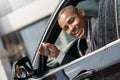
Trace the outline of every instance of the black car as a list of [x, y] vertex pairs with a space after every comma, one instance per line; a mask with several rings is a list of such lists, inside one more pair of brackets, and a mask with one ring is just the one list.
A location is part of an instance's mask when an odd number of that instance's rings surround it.
[[[39, 45], [41, 45], [42, 42], [49, 42], [55, 44], [58, 48], [62, 50], [64, 47], [64, 52], [77, 59], [65, 65], [58, 67], [50, 69], [47, 68], [47, 57], [42, 56], [37, 53], [37, 50], [33, 60], [32, 63], [26, 61], [28, 61], [30, 60], [26, 57], [23, 58], [16, 63], [17, 64], [24, 66], [30, 74], [25, 76], [26, 77], [20, 77], [19, 79], [41, 80], [120, 80], [120, 38], [119, 40], [120, 34], [120, 0], [61, 0], [59, 4], [51, 16], [47, 25], [46, 24], [47, 28], [41, 40]], [[60, 10], [66, 6], [69, 6], [67, 5], [72, 5], [79, 8], [79, 7], [85, 10], [87, 16], [93, 16], [98, 17], [99, 22], [98, 22], [99, 27], [100, 27], [98, 31], [100, 34], [98, 41], [99, 39], [99, 44], [100, 48], [88, 54], [81, 57], [78, 57], [77, 51], [79, 51], [78, 48], [76, 48], [70, 47], [73, 45], [68, 43], [75, 40], [75, 38], [68, 36], [59, 26], [57, 20], [57, 16]], [[74, 54], [70, 53], [69, 52], [69, 48], [71, 48], [70, 50], [74, 51]], [[80, 45], [82, 45], [84, 46], [83, 42], [82, 41]], [[67, 47], [65, 46], [68, 45]], [[32, 67], [27, 67], [30, 66]], [[24, 65], [23, 63], [24, 61]]]

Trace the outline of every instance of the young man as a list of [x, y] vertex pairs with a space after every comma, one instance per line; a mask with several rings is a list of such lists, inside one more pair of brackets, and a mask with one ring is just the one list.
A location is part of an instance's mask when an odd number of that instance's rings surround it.
[[[60, 26], [63, 30], [65, 30], [66, 33], [76, 38], [83, 39], [81, 38], [85, 38], [89, 44], [88, 47], [89, 47], [87, 51], [87, 53], [97, 49], [98, 48], [97, 43], [98, 45], [97, 41], [98, 29], [98, 20], [93, 17], [90, 18], [86, 16], [84, 11], [81, 9], [76, 8], [72, 6], [68, 6], [66, 7], [60, 11], [59, 15], [58, 16], [58, 22]], [[45, 47], [47, 47], [50, 51], [50, 55], [51, 57], [55, 57], [59, 64], [65, 64], [75, 59], [71, 57], [66, 54], [65, 54], [57, 48], [54, 44], [48, 43], [44, 43], [44, 45], [42, 45], [39, 47], [39, 51], [41, 55], [45, 55], [44, 48]]]

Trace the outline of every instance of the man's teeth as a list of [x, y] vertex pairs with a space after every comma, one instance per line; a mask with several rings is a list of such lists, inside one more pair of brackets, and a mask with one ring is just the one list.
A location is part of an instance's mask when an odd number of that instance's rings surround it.
[[82, 32], [80, 36], [79, 35], [80, 39], [84, 34], [85, 32], [83, 28], [82, 31], [80, 32]]
[[77, 34], [79, 31], [80, 30], [77, 30], [73, 33]]
[[74, 29], [74, 34], [76, 34], [80, 31], [79, 30], [77, 25], [75, 31]]

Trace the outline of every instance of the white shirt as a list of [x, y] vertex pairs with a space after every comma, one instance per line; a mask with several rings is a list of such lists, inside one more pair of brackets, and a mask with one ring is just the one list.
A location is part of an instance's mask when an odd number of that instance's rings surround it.
[[61, 64], [65, 56], [65, 53], [61, 51], [60, 52], [57, 58], [56, 59], [59, 64]]
[[[56, 59], [59, 64], [61, 64], [65, 56], [65, 53], [61, 51], [60, 52], [57, 58]], [[87, 41], [89, 41], [90, 33], [88, 28], [88, 34]], [[89, 24], [89, 22], [87, 23]], [[88, 25], [88, 26], [89, 26], [90, 25]]]

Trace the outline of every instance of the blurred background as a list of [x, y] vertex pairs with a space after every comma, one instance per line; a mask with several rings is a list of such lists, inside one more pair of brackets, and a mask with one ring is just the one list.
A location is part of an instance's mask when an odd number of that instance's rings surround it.
[[12, 70], [12, 66], [13, 62], [20, 58], [21, 57], [27, 56], [32, 60], [38, 46], [39, 42], [46, 27], [46, 24], [51, 14], [52, 13], [59, 2], [61, 0], [0, 0], [0, 72], [1, 70], [0, 76], [0, 80], [13, 80]]

